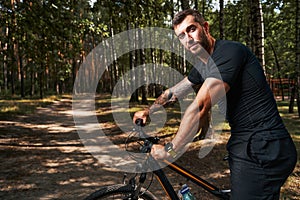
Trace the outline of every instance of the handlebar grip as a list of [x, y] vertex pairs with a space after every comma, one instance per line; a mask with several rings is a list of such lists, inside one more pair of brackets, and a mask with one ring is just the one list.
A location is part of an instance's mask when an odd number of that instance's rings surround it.
[[140, 118], [135, 121], [135, 122], [137, 126], [144, 126], [143, 120]]

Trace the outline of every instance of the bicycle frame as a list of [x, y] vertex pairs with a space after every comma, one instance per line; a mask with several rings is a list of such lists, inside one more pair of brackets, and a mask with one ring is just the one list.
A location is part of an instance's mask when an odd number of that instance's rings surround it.
[[[222, 190], [196, 175], [195, 174], [180, 166], [178, 164], [172, 163], [166, 160], [164, 160], [168, 167], [178, 174], [192, 181], [192, 182], [206, 190], [215, 196], [225, 200], [229, 200], [230, 198], [228, 192]], [[153, 171], [157, 179], [164, 190], [171, 200], [179, 200], [178, 196], [170, 182], [162, 169], [158, 169], [158, 170]], [[148, 164], [150, 161], [151, 165], [157, 165], [157, 161], [152, 158], [151, 155], [148, 159]]]
[[[178, 174], [190, 180], [197, 185], [201, 187], [215, 196], [225, 200], [229, 200], [231, 195], [227, 194], [231, 191], [222, 190], [191, 172], [175, 163], [170, 162], [167, 160], [163, 160], [164, 164], [165, 162], [169, 168]], [[145, 161], [142, 165], [142, 169], [157, 169], [152, 171], [162, 187], [171, 200], [179, 200], [179, 198], [173, 187], [169, 181], [163, 170], [159, 166], [158, 161], [156, 160], [149, 154], [148, 158]], [[141, 149], [142, 153], [150, 153], [152, 145], [157, 143], [159, 139], [155, 137], [149, 137], [142, 131], [141, 126], [138, 128], [138, 132], [145, 138], [143, 147]], [[138, 187], [135, 191], [137, 192], [133, 197], [137, 197], [142, 185], [145, 181], [147, 172], [142, 172], [140, 176]], [[139, 121], [141, 125], [141, 123], [143, 122]]]

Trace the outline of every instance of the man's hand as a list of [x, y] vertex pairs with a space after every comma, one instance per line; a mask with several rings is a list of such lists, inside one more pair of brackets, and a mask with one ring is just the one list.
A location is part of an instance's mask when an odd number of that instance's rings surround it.
[[133, 123], [135, 124], [137, 119], [141, 119], [143, 120], [143, 124], [145, 124], [147, 119], [149, 115], [149, 109], [144, 109], [146, 110], [136, 112], [133, 117]]
[[166, 159], [171, 156], [165, 151], [165, 150], [163, 145], [153, 145], [151, 150], [151, 154], [154, 159], [159, 160]]

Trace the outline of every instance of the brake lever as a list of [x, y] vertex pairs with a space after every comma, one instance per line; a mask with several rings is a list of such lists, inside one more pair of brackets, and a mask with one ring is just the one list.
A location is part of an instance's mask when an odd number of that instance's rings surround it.
[[142, 119], [138, 119], [135, 121], [136, 125], [135, 128], [139, 135], [139, 137], [144, 139], [144, 144], [141, 150], [141, 151], [145, 153], [149, 153], [151, 150], [153, 144], [158, 144], [158, 143], [160, 139], [160, 138], [156, 136], [154, 137], [148, 135], [142, 130], [142, 126], [144, 126], [143, 121]]
[[160, 139], [159, 137], [149, 137], [144, 140], [144, 144], [141, 149], [141, 152], [145, 153], [149, 153], [150, 152], [153, 145], [154, 144], [158, 144], [158, 143]]

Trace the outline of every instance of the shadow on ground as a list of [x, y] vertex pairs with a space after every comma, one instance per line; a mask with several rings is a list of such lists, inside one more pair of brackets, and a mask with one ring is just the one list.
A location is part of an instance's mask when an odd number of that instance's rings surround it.
[[[121, 183], [123, 176], [123, 172], [114, 172], [107, 169], [86, 151], [81, 142], [75, 129], [71, 111], [72, 107], [71, 103], [71, 99], [62, 99], [47, 107], [38, 109], [35, 114], [26, 116], [18, 116], [14, 120], [6, 121], [0, 121], [0, 157], [1, 161], [0, 170], [0, 199], [31, 199], [82, 199], [90, 193], [94, 191], [102, 185]], [[209, 155], [202, 159], [198, 158], [197, 144], [193, 145], [190, 151], [185, 154], [178, 162], [202, 177], [223, 188], [229, 188], [229, 170], [226, 162], [221, 160], [226, 153], [225, 148], [225, 142], [220, 142]], [[203, 199], [214, 199], [211, 195], [201, 189], [196, 188], [192, 183], [188, 183], [196, 197]], [[176, 176], [168, 170], [166, 171], [171, 181], [177, 189], [182, 184], [187, 182], [184, 178], [180, 178]], [[150, 188], [151, 191], [161, 196], [164, 192], [155, 181]], [[118, 129], [114, 128], [113, 135], [117, 135]], [[224, 135], [225, 140], [229, 135]], [[108, 118], [112, 117], [107, 114]], [[104, 123], [105, 121], [98, 120]]]

